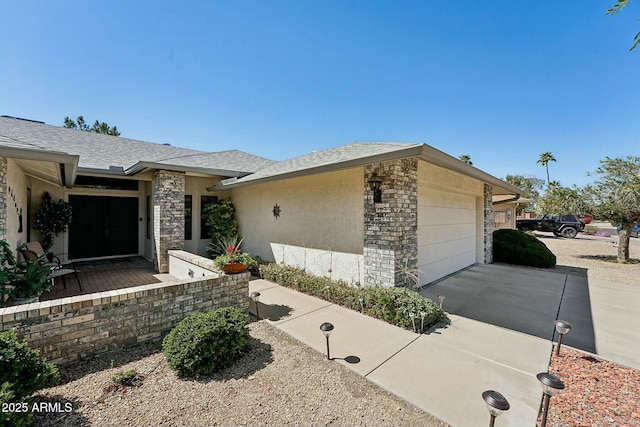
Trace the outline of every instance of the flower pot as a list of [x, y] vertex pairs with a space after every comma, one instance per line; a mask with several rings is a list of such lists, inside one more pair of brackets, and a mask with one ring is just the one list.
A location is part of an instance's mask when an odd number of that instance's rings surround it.
[[29, 298], [12, 298], [13, 305], [21, 305], [39, 302], [39, 297], [33, 297]]
[[235, 274], [243, 272], [249, 267], [245, 264], [239, 263], [228, 263], [223, 266], [223, 269], [224, 273], [229, 274]]

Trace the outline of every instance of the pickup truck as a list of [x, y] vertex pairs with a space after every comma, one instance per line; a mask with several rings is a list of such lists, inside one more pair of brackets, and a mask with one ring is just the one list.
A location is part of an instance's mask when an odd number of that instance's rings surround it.
[[568, 238], [575, 238], [578, 232], [582, 231], [585, 226], [584, 222], [582, 221], [575, 215], [568, 214], [564, 215], [552, 215], [546, 214], [541, 217], [532, 219], [528, 219], [516, 220], [516, 228], [521, 231], [542, 231], [553, 232], [556, 236], [560, 236]]

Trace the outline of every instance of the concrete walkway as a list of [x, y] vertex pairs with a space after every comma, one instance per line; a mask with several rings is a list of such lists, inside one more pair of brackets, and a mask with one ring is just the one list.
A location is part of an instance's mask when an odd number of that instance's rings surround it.
[[[469, 426], [488, 425], [489, 415], [481, 396], [482, 391], [493, 389], [503, 394], [510, 402], [512, 408], [495, 423], [502, 427], [535, 426], [542, 393], [535, 375], [547, 370], [552, 344], [550, 340], [492, 325], [456, 315], [450, 315], [451, 324], [419, 334], [413, 333], [361, 314], [297, 292], [263, 280], [250, 282], [250, 292], [260, 291], [259, 316], [319, 352], [326, 353], [326, 341], [319, 328], [321, 322], [331, 322], [335, 327], [330, 339], [332, 358], [392, 393], [454, 426]], [[251, 311], [255, 313], [255, 306], [251, 302]]]

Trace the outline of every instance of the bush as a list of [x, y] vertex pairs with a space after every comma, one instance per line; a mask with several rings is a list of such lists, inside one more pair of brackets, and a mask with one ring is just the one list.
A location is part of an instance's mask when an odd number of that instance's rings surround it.
[[[385, 321], [391, 324], [411, 330], [418, 329], [422, 326], [422, 315], [424, 315], [424, 330], [446, 319], [446, 315], [435, 302], [407, 288], [397, 287], [369, 287], [363, 288], [352, 286], [342, 281], [333, 281], [329, 278], [314, 276], [294, 267], [276, 264], [260, 265], [261, 276], [266, 279], [301, 292], [306, 293]], [[416, 324], [415, 328], [409, 314], [414, 312]]]
[[164, 338], [162, 346], [164, 355], [170, 367], [183, 376], [205, 375], [219, 371], [233, 364], [250, 346], [250, 338], [247, 326], [250, 317], [239, 308], [227, 307], [211, 311], [207, 313], [198, 313], [185, 318]]
[[553, 268], [556, 264], [556, 256], [547, 248], [545, 244], [532, 235], [515, 230], [505, 229], [493, 231], [493, 259], [495, 262], [545, 268]]
[[21, 405], [21, 409], [28, 408], [28, 412], [13, 411], [9, 412], [0, 412], [0, 425], [24, 426], [32, 424], [31, 406], [27, 399], [32, 393], [43, 388], [51, 387], [59, 381], [59, 375], [56, 366], [41, 359], [37, 350], [30, 348], [25, 340], [20, 340], [14, 329], [0, 333], [0, 404], [9, 403]]

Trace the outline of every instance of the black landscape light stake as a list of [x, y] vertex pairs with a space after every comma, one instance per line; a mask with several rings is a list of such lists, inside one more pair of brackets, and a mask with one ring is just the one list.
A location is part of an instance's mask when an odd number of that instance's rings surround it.
[[328, 360], [331, 360], [330, 354], [329, 341], [329, 337], [334, 327], [331, 323], [327, 322], [325, 322], [321, 324], [320, 329], [326, 337], [327, 357]]
[[510, 410], [510, 405], [504, 396], [500, 393], [493, 390], [483, 391], [482, 396], [486, 404], [491, 416], [489, 426], [494, 427], [496, 417], [500, 415], [505, 411]]
[[569, 322], [562, 320], [556, 320], [555, 323], [555, 328], [559, 335], [558, 344], [556, 350], [556, 354], [558, 357], [560, 353], [560, 349], [562, 341], [564, 335], [569, 332], [572, 328], [571, 324]]
[[537, 378], [541, 384], [543, 390], [544, 396], [543, 395], [544, 402], [542, 418], [540, 427], [545, 427], [547, 418], [549, 405], [551, 397], [556, 395], [560, 393], [565, 387], [563, 382], [557, 377], [547, 372], [537, 374]]
[[254, 292], [250, 294], [250, 298], [251, 298], [255, 305], [256, 312], [256, 316], [259, 320], [260, 318], [259, 314], [258, 305], [259, 299], [261, 295], [260, 292]]

